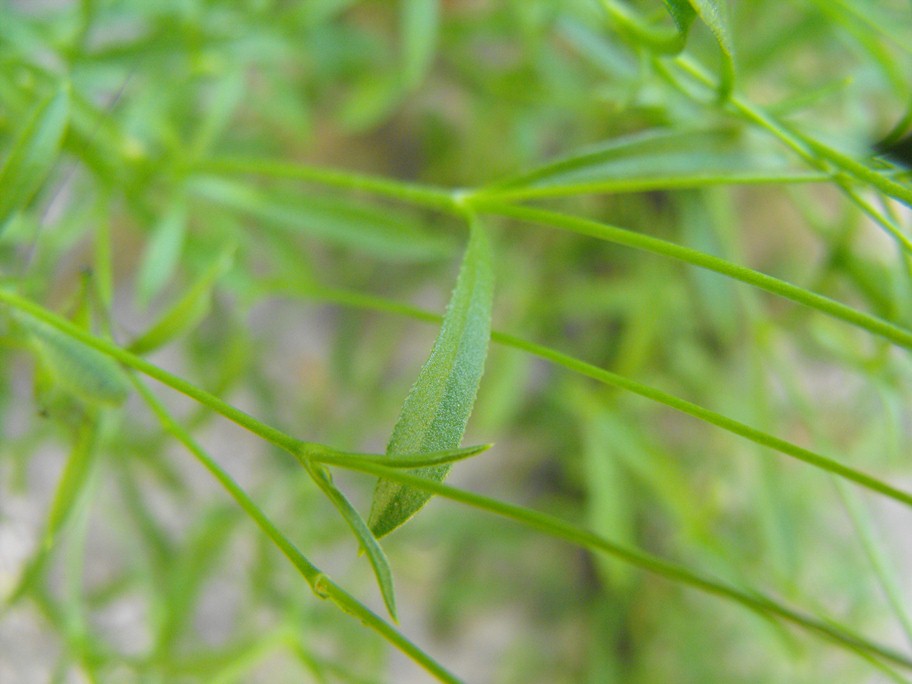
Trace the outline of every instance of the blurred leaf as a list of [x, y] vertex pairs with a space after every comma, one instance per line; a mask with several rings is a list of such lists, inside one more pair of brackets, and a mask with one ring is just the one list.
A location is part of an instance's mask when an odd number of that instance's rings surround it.
[[499, 182], [482, 189], [481, 194], [514, 198], [541, 197], [584, 193], [634, 191], [704, 186], [710, 184], [728, 184], [758, 182], [781, 182], [786, 178], [811, 180], [817, 178], [812, 172], [790, 172], [787, 158], [739, 131], [705, 130], [671, 130], [651, 131], [612, 140], [590, 147], [529, 172]]
[[145, 306], [156, 296], [172, 277], [180, 260], [187, 228], [187, 205], [184, 197], [180, 195], [172, 200], [164, 215], [155, 227], [143, 253], [139, 268], [136, 287], [138, 300]]
[[704, 23], [709, 27], [716, 39], [722, 52], [723, 58], [722, 76], [720, 80], [720, 95], [725, 98], [731, 92], [734, 78], [734, 50], [729, 13], [729, 6], [727, 0], [691, 0], [691, 4]]
[[49, 511], [45, 534], [45, 547], [50, 548], [56, 540], [57, 536], [69, 519], [79, 496], [85, 491], [97, 453], [96, 447], [97, 425], [87, 421], [81, 426], [75, 443], [64, 467]]
[[399, 77], [388, 72], [367, 73], [360, 77], [353, 85], [338, 117], [339, 122], [348, 133], [359, 133], [364, 132], [380, 124], [392, 114], [403, 93]]
[[17, 313], [15, 317], [27, 331], [37, 354], [48, 371], [63, 388], [78, 398], [94, 404], [113, 406], [120, 405], [126, 399], [128, 391], [127, 381], [121, 369], [113, 360], [97, 351], [86, 346], [54, 328], [25, 314]]
[[55, 93], [37, 106], [13, 145], [0, 171], [0, 232], [13, 214], [23, 208], [38, 191], [56, 163], [62, 139], [68, 123], [70, 102], [70, 88], [67, 83], [57, 89]]
[[[437, 338], [428, 359], [406, 399], [387, 448], [387, 454], [391, 455], [441, 451], [458, 447], [470, 416], [483, 371], [490, 333], [493, 286], [492, 258], [487, 236], [483, 227], [473, 219], [468, 244], [455, 288]], [[396, 529], [419, 511], [432, 496], [426, 492], [381, 478], [375, 489], [369, 524], [376, 536], [381, 537]], [[416, 469], [415, 474], [441, 482], [450, 470], [450, 464]]]
[[321, 239], [391, 260], [426, 260], [440, 258], [450, 254], [452, 242], [447, 235], [430, 232], [408, 214], [385, 207], [378, 207], [357, 203], [347, 198], [282, 193], [276, 190], [262, 191], [241, 183], [210, 178], [200, 178], [192, 182], [191, 189], [201, 196], [227, 207], [238, 210], [277, 225], [297, 229]]
[[400, 19], [403, 63], [402, 76], [405, 88], [411, 89], [419, 85], [431, 66], [438, 37], [440, 14], [439, 0], [400, 0]]
[[149, 329], [130, 343], [128, 350], [135, 354], [144, 354], [159, 348], [196, 326], [208, 314], [211, 303], [211, 294], [216, 282], [232, 266], [235, 247], [231, 246], [218, 255], [209, 267], [186, 291], [183, 295], [173, 303]]
[[[578, 403], [586, 402], [592, 405], [576, 409], [581, 416], [589, 416], [584, 425], [584, 439], [583, 460], [587, 515], [589, 526], [594, 532], [609, 540], [625, 546], [632, 546], [635, 540], [634, 526], [635, 504], [630, 494], [631, 486], [630, 479], [625, 471], [624, 458], [617, 453], [626, 445], [618, 444], [613, 427], [614, 421], [608, 409], [603, 407], [594, 397], [581, 394]], [[616, 588], [620, 592], [628, 591], [632, 577], [632, 567], [615, 559], [600, 555], [594, 558], [605, 583]]]
[[689, 0], [663, 0], [666, 7], [680, 33], [686, 36], [696, 16], [696, 12], [693, 6]]

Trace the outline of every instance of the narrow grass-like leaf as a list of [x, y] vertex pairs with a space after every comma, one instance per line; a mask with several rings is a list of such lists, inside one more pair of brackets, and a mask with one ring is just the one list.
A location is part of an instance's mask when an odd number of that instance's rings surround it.
[[387, 557], [374, 535], [360, 514], [344, 494], [335, 485], [328, 469], [312, 461], [304, 449], [301, 461], [310, 476], [338, 511], [357, 538], [361, 548], [367, 555], [378, 583], [386, 607], [393, 620], [397, 620], [395, 593], [392, 574]]
[[69, 85], [63, 85], [47, 99], [38, 105], [16, 140], [0, 170], [0, 228], [2, 230], [14, 213], [23, 208], [37, 192], [55, 164], [60, 146], [69, 119], [70, 93]]
[[191, 186], [192, 191], [223, 206], [240, 211], [283, 228], [291, 228], [327, 241], [393, 260], [419, 260], [439, 258], [448, 254], [452, 243], [444, 234], [427, 232], [420, 224], [403, 213], [351, 201], [313, 195], [303, 196], [298, 192], [292, 194], [273, 190], [263, 191], [228, 180], [207, 178], [194, 180]]
[[[470, 415], [483, 371], [489, 338], [493, 292], [492, 259], [488, 239], [483, 227], [473, 219], [471, 224], [469, 241], [454, 291], [432, 350], [405, 402], [387, 448], [389, 456], [440, 451], [458, 447]], [[375, 490], [370, 517], [370, 527], [379, 538], [397, 528], [418, 512], [430, 498], [429, 493], [381, 479]], [[439, 482], [445, 478], [450, 468], [448, 464], [419, 469], [416, 473]]]
[[173, 275], [179, 262], [187, 228], [187, 211], [186, 200], [179, 195], [171, 203], [164, 215], [154, 229], [144, 251], [139, 268], [136, 287], [138, 298], [143, 305], [148, 304], [161, 290]]
[[760, 145], [760, 141], [739, 130], [697, 130], [688, 131], [670, 130], [651, 131], [616, 139], [584, 149], [534, 170], [480, 189], [474, 196], [519, 199], [602, 192], [625, 192], [688, 187], [703, 187], [707, 185], [825, 181], [829, 178], [825, 174], [793, 169], [785, 156]]
[[466, 459], [484, 452], [491, 448], [493, 444], [485, 444], [455, 449], [444, 450], [439, 452], [412, 454], [379, 454], [346, 452], [329, 449], [322, 445], [314, 445], [323, 452], [330, 452], [340, 457], [346, 457], [352, 460], [380, 463], [389, 467], [411, 469], [449, 464]]
[[85, 345], [44, 322], [29, 316], [17, 315], [16, 319], [25, 328], [36, 352], [50, 374], [64, 389], [78, 398], [91, 403], [118, 407], [126, 399], [128, 388], [126, 380], [119, 366], [107, 356]]
[[96, 422], [87, 420], [78, 426], [74, 442], [56, 487], [45, 524], [43, 542], [25, 566], [15, 586], [4, 598], [0, 606], [0, 616], [15, 605], [28, 594], [36, 582], [43, 576], [59, 534], [71, 519], [80, 502], [85, 501], [84, 497], [89, 485], [93, 467], [96, 462], [98, 427]]
[[218, 256], [209, 267], [186, 291], [179, 299], [174, 302], [150, 328], [131, 343], [128, 348], [133, 353], [144, 354], [159, 348], [195, 326], [206, 316], [211, 305], [211, 294], [216, 282], [231, 266], [233, 261], [234, 247], [231, 247]]
[[402, 76], [405, 87], [410, 89], [419, 85], [427, 72], [433, 58], [437, 40], [440, 13], [439, 0], [400, 0], [400, 25], [402, 45]]
[[98, 428], [94, 422], [86, 421], [79, 429], [76, 441], [64, 467], [49, 511], [44, 543], [47, 548], [53, 545], [59, 532], [68, 521], [77, 499], [85, 489], [95, 461]]

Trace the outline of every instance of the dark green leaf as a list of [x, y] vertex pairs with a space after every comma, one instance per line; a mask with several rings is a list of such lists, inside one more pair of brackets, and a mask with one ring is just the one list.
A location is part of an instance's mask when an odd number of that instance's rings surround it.
[[[456, 285], [440, 330], [429, 357], [406, 399], [387, 448], [389, 456], [441, 451], [458, 447], [470, 415], [483, 371], [490, 334], [493, 282], [492, 259], [488, 239], [482, 226], [473, 221], [470, 237]], [[428, 493], [381, 478], [376, 487], [370, 518], [370, 526], [376, 537], [382, 537], [397, 528], [418, 512], [431, 497]], [[415, 473], [438, 482], [443, 480], [449, 471], [450, 464], [416, 469]]]

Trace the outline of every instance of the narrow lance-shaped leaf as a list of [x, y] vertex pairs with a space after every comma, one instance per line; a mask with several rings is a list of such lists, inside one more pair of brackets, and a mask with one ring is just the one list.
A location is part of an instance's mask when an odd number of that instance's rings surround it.
[[397, 616], [393, 578], [387, 557], [369, 528], [357, 510], [350, 502], [341, 490], [336, 487], [328, 470], [320, 465], [305, 460], [304, 464], [309, 474], [341, 515], [357, 538], [361, 547], [367, 555], [375, 575], [385, 605], [391, 617], [397, 621]]
[[403, 66], [402, 71], [405, 88], [412, 88], [418, 86], [431, 65], [437, 40], [440, 13], [439, 0], [401, 0], [400, 16]]
[[[482, 226], [473, 220], [468, 244], [456, 285], [440, 330], [429, 357], [405, 401], [387, 448], [387, 454], [391, 456], [442, 451], [458, 447], [470, 415], [483, 371], [489, 341], [493, 292], [493, 275], [489, 242]], [[369, 524], [375, 535], [381, 537], [396, 529], [420, 510], [430, 498], [430, 493], [381, 478], [375, 490]], [[440, 482], [445, 478], [451, 466], [443, 464], [413, 470], [415, 474]]]
[[145, 354], [163, 346], [199, 323], [207, 314], [211, 305], [211, 294], [216, 282], [233, 264], [234, 245], [223, 251], [212, 263], [208, 269], [195, 281], [179, 299], [174, 302], [150, 328], [131, 343], [127, 349], [136, 354]]
[[137, 279], [137, 295], [142, 304], [147, 304], [162, 290], [174, 273], [180, 260], [187, 229], [187, 207], [185, 198], [179, 194], [174, 200], [154, 229], [144, 251]]
[[796, 170], [789, 157], [769, 148], [765, 142], [744, 131], [696, 129], [683, 131], [656, 130], [613, 139], [577, 150], [566, 156], [519, 175], [499, 181], [484, 188], [477, 193], [514, 199], [568, 195], [586, 193], [627, 192], [670, 188], [703, 187], [709, 184], [724, 184], [813, 181], [823, 178], [819, 173]]
[[70, 93], [69, 85], [64, 85], [38, 106], [15, 142], [0, 171], [0, 231], [4, 228], [10, 218], [28, 203], [37, 192], [55, 164], [60, 146], [69, 119]]

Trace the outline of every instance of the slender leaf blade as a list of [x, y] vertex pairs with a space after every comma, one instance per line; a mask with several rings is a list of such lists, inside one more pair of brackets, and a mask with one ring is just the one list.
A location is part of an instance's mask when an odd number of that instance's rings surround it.
[[[481, 225], [473, 221], [469, 240], [458, 279], [440, 330], [429, 357], [405, 401], [387, 448], [389, 456], [442, 451], [458, 447], [470, 415], [483, 372], [490, 335], [493, 282], [492, 258], [488, 239]], [[375, 491], [369, 523], [376, 537], [382, 537], [397, 528], [418, 512], [430, 498], [430, 493], [381, 478]], [[444, 464], [409, 471], [438, 482], [445, 478], [451, 466]]]
[[402, 40], [402, 57], [403, 63], [402, 76], [406, 88], [413, 88], [420, 84], [431, 64], [434, 55], [439, 27], [439, 0], [402, 0], [400, 11], [400, 21]]
[[367, 555], [375, 575], [386, 607], [393, 620], [397, 620], [397, 614], [392, 573], [388, 560], [376, 537], [369, 528], [362, 517], [341, 490], [336, 487], [327, 468], [321, 465], [305, 461], [307, 471], [341, 515], [357, 538], [361, 547]]
[[0, 231], [12, 216], [26, 205], [37, 192], [55, 164], [60, 146], [68, 124], [70, 104], [70, 90], [68, 85], [64, 85], [38, 105], [16, 141], [0, 171]]
[[820, 180], [819, 175], [794, 171], [787, 157], [748, 135], [735, 130], [715, 130], [700, 129], [669, 131], [657, 130], [626, 136], [588, 147], [532, 170], [486, 187], [479, 194], [514, 198], [541, 197], [597, 192], [639, 191], [656, 189], [694, 187], [720, 183], [726, 184], [772, 182], [787, 180]]
[[734, 45], [730, 23], [728, 3], [724, 0], [690, 0], [693, 8], [713, 34], [722, 52], [723, 64], [719, 88], [721, 97], [727, 97], [731, 91], [734, 79], [735, 68], [734, 63]]
[[148, 304], [162, 289], [174, 273], [179, 262], [186, 234], [187, 224], [187, 211], [186, 200], [181, 196], [177, 196], [156, 226], [143, 254], [137, 279], [137, 295], [142, 304]]
[[210, 266], [187, 290], [147, 331], [135, 339], [127, 348], [134, 354], [144, 354], [161, 347], [195, 326], [209, 312], [212, 291], [217, 281], [232, 265], [234, 249], [233, 245], [215, 259]]

